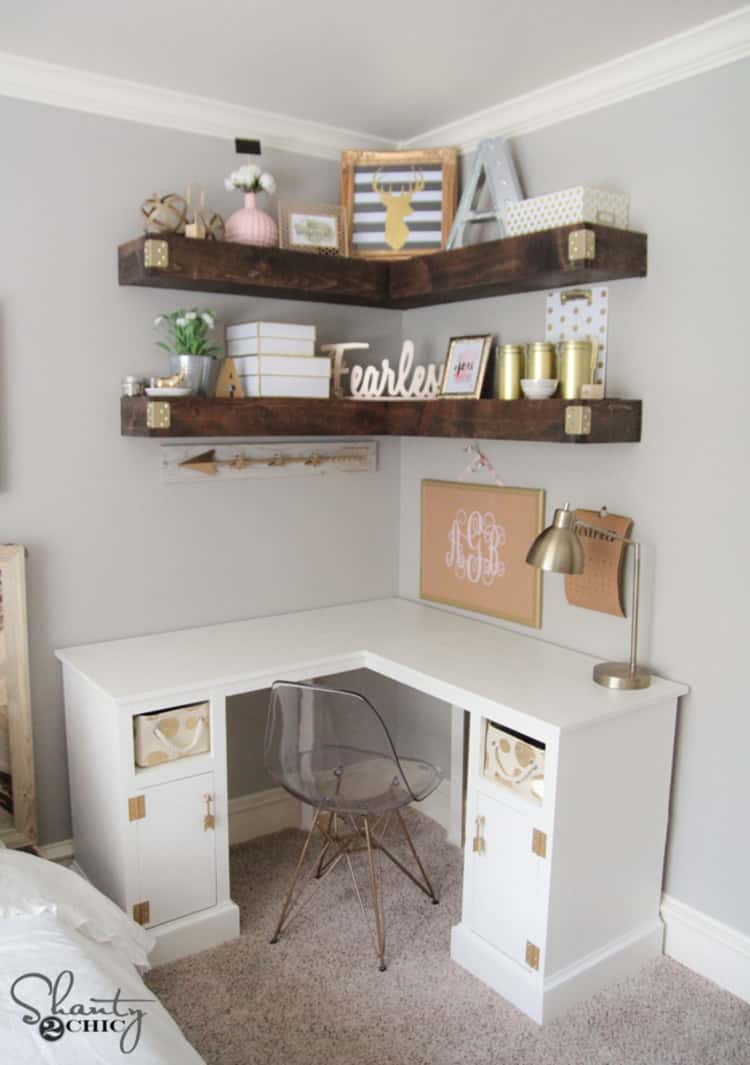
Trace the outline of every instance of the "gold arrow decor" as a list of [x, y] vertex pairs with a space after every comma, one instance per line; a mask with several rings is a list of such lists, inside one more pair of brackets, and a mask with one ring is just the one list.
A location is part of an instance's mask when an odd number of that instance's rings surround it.
[[330, 474], [335, 473], [374, 472], [376, 468], [376, 443], [371, 441], [348, 444], [318, 442], [275, 445], [220, 445], [199, 452], [187, 445], [162, 445], [162, 462], [163, 480], [171, 482], [201, 481], [207, 476], [229, 479]]

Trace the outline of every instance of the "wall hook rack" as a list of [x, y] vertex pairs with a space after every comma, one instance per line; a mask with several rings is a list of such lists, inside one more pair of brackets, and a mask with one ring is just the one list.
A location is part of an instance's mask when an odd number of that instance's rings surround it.
[[186, 445], [163, 445], [161, 449], [162, 474], [164, 482], [201, 483], [208, 478], [226, 480], [347, 473], [372, 472], [376, 469], [377, 446], [374, 441], [350, 443], [303, 442], [275, 445], [215, 445], [209, 448]]

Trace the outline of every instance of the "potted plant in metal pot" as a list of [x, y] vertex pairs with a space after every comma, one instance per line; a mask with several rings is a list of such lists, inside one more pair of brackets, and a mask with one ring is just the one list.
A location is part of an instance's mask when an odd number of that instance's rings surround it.
[[164, 341], [157, 341], [157, 345], [169, 353], [170, 372], [174, 375], [179, 375], [179, 383], [190, 389], [192, 393], [209, 396], [213, 394], [218, 368], [218, 355], [220, 347], [211, 343], [208, 334], [214, 329], [216, 322], [216, 312], [194, 308], [190, 310], [179, 310], [159, 316], [154, 320], [154, 326], [165, 331], [168, 339]]

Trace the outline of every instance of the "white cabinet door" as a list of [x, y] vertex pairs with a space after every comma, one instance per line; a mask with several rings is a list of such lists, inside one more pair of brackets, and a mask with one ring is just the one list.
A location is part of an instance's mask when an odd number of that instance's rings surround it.
[[485, 819], [481, 824], [481, 836], [484, 841], [483, 853], [471, 852], [468, 882], [469, 924], [474, 932], [518, 962], [526, 964], [527, 941], [540, 947], [544, 928], [543, 860], [532, 852], [533, 818], [520, 812], [479, 792], [476, 797], [476, 816]]
[[207, 811], [206, 795], [213, 797], [213, 773], [208, 773], [176, 780], [144, 789], [145, 817], [136, 822], [140, 902], [148, 901], [149, 907], [148, 926], [153, 926], [214, 906], [217, 899], [216, 875], [215, 830], [204, 827], [204, 817]]

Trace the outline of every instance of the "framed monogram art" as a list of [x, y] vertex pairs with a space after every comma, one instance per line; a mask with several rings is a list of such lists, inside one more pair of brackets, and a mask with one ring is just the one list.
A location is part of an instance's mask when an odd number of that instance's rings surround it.
[[538, 628], [541, 624], [541, 571], [527, 564], [526, 555], [531, 544], [543, 527], [544, 511], [544, 490], [426, 480], [422, 482], [420, 595], [424, 599]]

